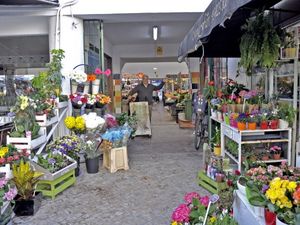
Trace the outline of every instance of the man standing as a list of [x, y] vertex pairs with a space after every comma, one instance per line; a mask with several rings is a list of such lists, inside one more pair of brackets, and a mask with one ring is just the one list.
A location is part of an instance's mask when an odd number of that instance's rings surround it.
[[156, 85], [149, 84], [149, 77], [146, 75], [144, 75], [142, 79], [142, 82], [129, 92], [128, 96], [128, 100], [131, 100], [133, 95], [136, 93], [139, 95], [137, 97], [139, 102], [147, 101], [149, 106], [149, 112], [150, 122], [151, 120], [152, 111], [153, 97], [152, 98], [153, 91], [159, 90], [164, 86], [165, 82], [164, 81], [158, 86], [154, 86]]

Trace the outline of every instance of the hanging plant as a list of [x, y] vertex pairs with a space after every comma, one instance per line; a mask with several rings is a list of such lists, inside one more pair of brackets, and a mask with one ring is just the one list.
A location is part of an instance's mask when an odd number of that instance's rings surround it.
[[240, 66], [242, 66], [246, 69], [246, 73], [249, 77], [252, 73], [253, 66], [258, 66], [268, 68], [268, 69], [275, 66], [275, 62], [279, 56], [279, 50], [281, 41], [279, 36], [276, 30], [271, 23], [270, 16], [264, 16], [264, 12], [260, 12], [254, 19], [252, 18], [247, 20], [246, 24], [241, 27], [245, 32], [241, 38], [240, 47], [241, 57]]

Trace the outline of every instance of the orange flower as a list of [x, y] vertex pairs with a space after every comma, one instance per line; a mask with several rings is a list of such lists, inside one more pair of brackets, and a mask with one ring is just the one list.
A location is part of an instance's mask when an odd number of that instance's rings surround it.
[[87, 81], [95, 81], [96, 79], [96, 75], [94, 74], [90, 74], [88, 75], [87, 76]]
[[293, 193], [293, 197], [294, 199], [296, 204], [300, 204], [300, 184], [296, 189], [297, 190]]

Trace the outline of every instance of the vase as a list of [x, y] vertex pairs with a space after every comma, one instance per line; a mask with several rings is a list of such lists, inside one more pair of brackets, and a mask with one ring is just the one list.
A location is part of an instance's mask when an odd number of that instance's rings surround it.
[[214, 153], [216, 156], [220, 156], [221, 154], [221, 147], [219, 146], [215, 146], [214, 149]]
[[97, 116], [103, 117], [105, 114], [105, 108], [104, 107], [102, 108], [95, 108], [94, 111], [96, 112]]
[[266, 121], [261, 121], [260, 128], [263, 129], [268, 129], [268, 122]]
[[267, 209], [265, 209], [264, 213], [265, 217], [265, 221], [266, 225], [276, 225], [276, 215], [275, 213], [270, 211]]
[[85, 109], [85, 114], [89, 114], [90, 112], [94, 112], [94, 106], [86, 106]]
[[240, 130], [246, 130], [246, 123], [242, 122], [238, 122], [237, 125], [238, 130], [242, 131]]
[[258, 125], [254, 122], [248, 122], [248, 129], [251, 130], [256, 130], [257, 126]]
[[281, 158], [281, 154], [280, 153], [278, 154], [273, 154], [273, 159], [276, 160], [280, 160]]
[[16, 216], [33, 216], [39, 209], [41, 205], [42, 197], [42, 196], [41, 192], [36, 192], [34, 197], [33, 198], [28, 200], [18, 199], [20, 196], [18, 195], [16, 196], [15, 201], [15, 205], [14, 209], [13, 209]]
[[93, 81], [92, 86], [92, 94], [98, 94], [99, 92], [100, 80], [99, 79], [95, 79], [97, 80]]
[[279, 119], [279, 128], [282, 129], [287, 129], [289, 127], [289, 123], [286, 121], [282, 119]]
[[81, 116], [81, 109], [73, 108], [72, 111], [72, 113], [74, 117]]
[[71, 83], [71, 93], [76, 93], [77, 92], [78, 84], [77, 82], [73, 81]]
[[90, 159], [89, 159], [85, 157], [86, 159], [86, 165], [87, 173], [93, 174], [94, 173], [98, 173], [99, 169], [100, 156], [98, 156], [98, 157]]
[[276, 225], [288, 225], [288, 224], [281, 221], [278, 217], [277, 215], [276, 218]]
[[83, 94], [89, 94], [90, 90], [90, 84], [91, 83], [87, 82], [82, 83], [84, 84]]
[[278, 120], [271, 120], [269, 126], [270, 124], [270, 128], [273, 129], [277, 129], [278, 127]]

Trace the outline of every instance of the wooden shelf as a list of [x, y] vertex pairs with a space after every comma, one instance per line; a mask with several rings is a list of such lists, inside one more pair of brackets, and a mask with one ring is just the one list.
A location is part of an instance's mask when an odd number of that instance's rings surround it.
[[272, 140], [273, 139], [269, 140], [264, 140], [248, 141], [242, 141], [241, 144], [252, 144], [267, 143], [274, 143], [285, 142], [289, 142], [289, 140], [287, 139], [278, 139]]
[[228, 156], [234, 161], [238, 164], [238, 159], [235, 159], [237, 158], [233, 156], [229, 151], [225, 150], [225, 154]]

